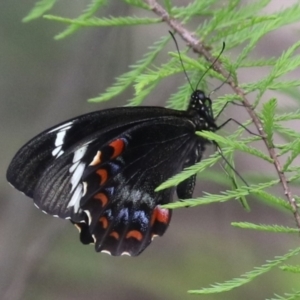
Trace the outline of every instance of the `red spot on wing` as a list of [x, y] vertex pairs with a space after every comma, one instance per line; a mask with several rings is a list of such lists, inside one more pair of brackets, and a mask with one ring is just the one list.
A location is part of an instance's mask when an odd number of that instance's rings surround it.
[[97, 194], [92, 198], [99, 200], [101, 203], [102, 207], [103, 207], [107, 204], [108, 200], [107, 196], [103, 193], [99, 193]]
[[126, 236], [126, 240], [128, 238], [134, 238], [138, 240], [139, 241], [141, 241], [143, 238], [143, 236], [141, 232], [136, 230], [132, 230], [128, 232]]
[[169, 223], [170, 215], [169, 210], [164, 208], [160, 208], [159, 206], [156, 206], [152, 214], [151, 221], [151, 225], [158, 221], [159, 222], [167, 225]]
[[111, 157], [111, 159], [115, 158], [120, 155], [123, 151], [125, 147], [125, 143], [123, 139], [117, 139], [115, 140], [108, 145], [113, 148], [113, 153]]
[[102, 224], [102, 226], [105, 230], [108, 226], [108, 221], [106, 217], [102, 217], [99, 219], [99, 222], [103, 223]]
[[103, 169], [100, 169], [95, 172], [101, 177], [100, 185], [102, 185], [107, 181], [108, 175], [107, 170]]
[[112, 231], [114, 232], [111, 232], [109, 236], [114, 237], [117, 241], [119, 239], [119, 235], [116, 231]]

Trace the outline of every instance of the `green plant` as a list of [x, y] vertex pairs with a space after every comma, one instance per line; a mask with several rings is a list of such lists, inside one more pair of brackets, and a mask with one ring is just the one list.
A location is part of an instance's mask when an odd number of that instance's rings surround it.
[[[269, 0], [256, 1], [246, 5], [239, 0], [227, 0], [223, 6], [217, 0], [199, 1], [195, 0], [186, 6], [175, 7], [170, 0], [163, 1], [163, 5], [153, 0], [124, 0], [127, 4], [142, 10], [153, 13], [153, 17], [142, 18], [133, 16], [98, 18], [94, 15], [109, 2], [104, 0], [92, 1], [85, 11], [76, 20], [50, 15], [43, 14], [55, 4], [56, 0], [44, 0], [39, 2], [24, 20], [28, 21], [43, 15], [46, 19], [68, 24], [67, 28], [55, 37], [60, 40], [85, 27], [124, 26], [149, 25], [164, 22], [188, 44], [187, 49], [181, 54], [186, 70], [191, 73], [192, 80], [199, 78], [199, 72], [203, 73], [213, 64], [213, 68], [209, 70], [208, 76], [224, 81], [231, 87], [233, 93], [217, 98], [213, 103], [215, 115], [220, 112], [225, 103], [235, 101], [243, 105], [250, 118], [243, 122], [243, 127], [253, 123], [261, 137], [253, 136], [243, 136], [244, 128], [240, 127], [233, 133], [226, 137], [210, 132], [198, 132], [200, 136], [215, 141], [222, 147], [223, 154], [231, 163], [234, 151], [241, 151], [254, 156], [274, 166], [276, 172], [272, 178], [254, 176], [243, 174], [248, 182], [256, 182], [247, 186], [241, 185], [230, 168], [226, 169], [232, 179], [232, 188], [218, 194], [205, 193], [202, 197], [169, 204], [168, 208], [195, 206], [241, 198], [246, 206], [245, 196], [252, 195], [265, 202], [293, 214], [296, 226], [291, 228], [277, 224], [253, 224], [245, 222], [232, 222], [233, 226], [244, 229], [260, 230], [278, 233], [300, 233], [299, 197], [292, 195], [291, 186], [299, 184], [300, 168], [293, 164], [300, 152], [300, 133], [289, 127], [285, 122], [300, 119], [300, 111], [284, 111], [277, 107], [278, 99], [273, 97], [268, 99], [265, 93], [270, 90], [287, 93], [299, 104], [298, 88], [300, 81], [286, 79], [286, 75], [298, 68], [300, 64], [300, 56], [296, 54], [300, 42], [291, 45], [278, 57], [254, 59], [250, 57], [257, 44], [265, 35], [286, 25], [300, 21], [300, 5], [298, 4], [269, 15], [260, 14], [263, 8], [269, 4]], [[149, 48], [149, 52], [133, 66], [130, 71], [118, 77], [114, 85], [110, 87], [98, 97], [89, 100], [93, 103], [110, 100], [132, 85], [135, 89], [135, 94], [126, 105], [139, 105], [163, 79], [183, 71], [176, 53], [171, 53], [169, 61], [160, 66], [154, 66], [155, 57], [163, 50], [171, 37], [167, 34]], [[205, 288], [189, 292], [195, 294], [205, 294], [218, 293], [231, 290], [249, 282], [278, 266], [284, 271], [299, 273], [299, 267], [281, 265], [286, 259], [299, 254], [300, 248], [296, 248], [237, 278]], [[221, 156], [216, 153], [170, 179], [156, 189], [160, 190], [175, 185], [194, 174], [204, 172], [208, 176], [208, 168], [220, 161]], [[241, 83], [237, 71], [241, 68], [246, 68], [250, 72], [253, 67], [269, 67], [269, 73], [261, 79], [248, 83]], [[182, 109], [186, 106], [190, 92], [190, 85], [186, 83], [178, 88], [178, 92], [172, 95], [167, 102], [168, 107]], [[184, 26], [195, 17], [202, 20], [197, 28], [193, 28], [193, 34]], [[220, 49], [221, 40], [226, 40], [226, 51], [216, 63], [212, 64]], [[227, 51], [242, 45], [239, 55], [233, 60], [226, 56]], [[274, 299], [299, 299], [299, 290], [284, 296], [276, 295]], [[276, 196], [267, 189], [280, 185], [286, 197]], [[266, 153], [248, 144], [262, 139], [265, 146]], [[199, 59], [191, 59], [186, 53], [190, 48], [199, 55]], [[274, 132], [285, 141], [279, 144], [274, 137]], [[255, 94], [254, 100], [250, 103], [249, 94]], [[214, 174], [211, 178], [219, 182], [219, 177]], [[205, 85], [205, 77], [201, 84]]]

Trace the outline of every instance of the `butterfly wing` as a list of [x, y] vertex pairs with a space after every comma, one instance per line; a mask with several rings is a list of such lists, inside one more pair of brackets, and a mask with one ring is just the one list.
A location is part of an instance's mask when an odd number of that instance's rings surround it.
[[137, 120], [141, 121], [153, 118], [157, 115], [158, 116], [176, 113], [176, 111], [169, 110], [159, 107], [153, 107], [153, 109], [146, 107], [136, 107], [132, 108], [116, 108], [99, 111], [94, 112], [77, 117], [57, 125], [43, 132], [31, 140], [19, 150], [11, 162], [7, 171], [7, 180], [16, 188], [28, 196], [32, 198], [35, 187], [43, 172], [46, 166], [51, 163], [57, 158], [80, 141], [100, 131], [102, 132], [111, 127], [121, 127], [125, 124], [130, 124], [136, 122]]
[[[17, 189], [29, 197], [33, 198], [37, 183], [44, 174], [47, 167], [56, 164], [59, 158], [65, 159], [65, 173], [67, 173], [68, 165], [73, 163], [69, 156], [64, 156], [65, 152], [73, 153], [76, 152], [76, 146], [80, 149], [80, 143], [86, 142], [92, 138], [102, 136], [102, 141], [105, 133], [112, 136], [111, 130], [120, 128], [121, 133], [125, 125], [130, 126], [135, 123], [153, 119], [157, 116], [178, 114], [174, 111], [159, 107], [137, 107], [131, 108], [127, 108], [114, 108], [90, 113], [69, 120], [59, 124], [43, 132], [35, 137], [22, 147], [16, 154], [10, 164], [6, 176], [8, 181]], [[62, 218], [70, 218], [72, 214], [75, 221], [80, 221], [86, 217], [80, 213], [76, 217], [72, 211], [66, 211], [62, 206], [61, 213], [59, 211], [51, 213]], [[43, 210], [43, 205], [39, 205], [44, 201], [43, 197], [34, 197], [35, 204]], [[56, 182], [62, 187], [64, 177], [61, 173], [60, 182], [57, 178]], [[58, 187], [57, 194], [63, 189]], [[67, 177], [64, 184], [68, 184]], [[60, 160], [58, 163], [63, 164]], [[59, 207], [54, 205], [57, 209]]]
[[94, 240], [97, 251], [108, 251], [115, 255], [126, 253], [137, 256], [150, 242], [153, 235], [162, 235], [167, 228], [171, 215], [169, 211], [158, 206], [172, 200], [173, 188], [155, 194], [154, 189], [162, 182], [182, 169], [183, 163], [190, 154], [196, 142], [194, 125], [184, 113], [160, 108], [140, 108], [126, 108], [114, 109], [88, 114], [61, 124], [39, 135], [23, 147], [16, 155], [7, 171], [7, 178], [15, 187], [34, 199], [35, 203], [45, 212], [64, 218], [70, 218], [81, 230], [81, 239], [85, 244]]
[[[195, 185], [196, 179], [196, 175], [194, 175], [179, 183], [176, 189], [177, 195], [179, 199], [188, 199], [192, 197]], [[203, 142], [199, 142], [188, 157], [187, 158], [184, 164], [183, 168], [187, 168], [193, 165], [201, 160], [203, 151], [205, 150], [205, 143]]]
[[155, 188], [167, 179], [181, 170], [184, 162], [196, 145], [192, 123], [172, 117], [173, 118], [161, 118], [154, 121], [142, 123], [124, 132], [119, 136], [110, 141], [108, 145], [113, 145], [117, 148], [112, 153], [109, 160], [102, 160], [102, 153], [107, 152], [106, 145], [102, 148], [94, 150], [94, 156], [91, 160], [92, 164], [87, 167], [82, 176], [82, 182], [85, 187], [85, 191], [79, 206], [88, 214], [90, 232], [95, 241], [96, 251], [107, 251], [114, 255], [120, 255], [125, 253], [131, 255], [137, 255], [146, 248], [154, 236], [163, 234], [167, 228], [171, 217], [170, 211], [159, 206], [171, 202], [174, 189], [170, 188], [159, 192], [154, 192]]

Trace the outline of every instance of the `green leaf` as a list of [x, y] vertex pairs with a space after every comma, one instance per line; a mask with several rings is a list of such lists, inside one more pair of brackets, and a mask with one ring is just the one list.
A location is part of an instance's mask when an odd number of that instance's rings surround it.
[[135, 93], [138, 94], [145, 88], [149, 85], [156, 81], [161, 80], [177, 73], [181, 73], [182, 71], [182, 67], [178, 65], [176, 68], [172, 66], [172, 68], [169, 64], [169, 66], [165, 65], [164, 67], [159, 69], [153, 70], [147, 70], [147, 74], [141, 74], [136, 80], [136, 82], [134, 86], [135, 90]]
[[272, 163], [273, 161], [270, 157], [266, 155], [262, 152], [258, 150], [257, 149], [245, 144], [240, 141], [233, 140], [229, 138], [226, 138], [216, 134], [217, 133], [206, 131], [200, 131], [196, 133], [196, 134], [208, 140], [212, 140], [217, 142], [219, 144], [224, 145], [229, 148], [233, 150], [239, 150], [253, 155], [261, 158], [267, 161]]
[[267, 204], [283, 208], [287, 210], [292, 211], [292, 209], [289, 203], [283, 199], [279, 197], [277, 197], [269, 193], [262, 190], [258, 190], [260, 191], [252, 191], [252, 195], [253, 194], [259, 197], [267, 203]]
[[196, 15], [199, 16], [206, 16], [211, 14], [210, 7], [215, 3], [219, 1], [217, 0], [208, 0], [204, 1], [194, 0], [196, 1], [190, 3], [186, 6], [178, 7], [173, 7], [172, 10], [172, 14], [174, 18], [184, 18], [188, 17], [189, 18]]
[[273, 147], [273, 142], [274, 122], [274, 118], [275, 112], [277, 105], [277, 100], [275, 99], [271, 99], [263, 105], [262, 115], [261, 113], [264, 128], [265, 132], [267, 135], [267, 140], [269, 147]]
[[289, 179], [287, 179], [289, 183], [293, 183], [291, 182], [296, 181], [300, 179], [300, 174], [299, 169], [298, 172], [294, 175], [287, 178]]
[[274, 125], [274, 129], [279, 133], [287, 140], [290, 142], [294, 141], [296, 139], [300, 139], [300, 134], [299, 132], [285, 126], [280, 125], [282, 124], [276, 123]]
[[296, 111], [283, 114], [277, 115], [274, 116], [274, 120], [275, 122], [282, 121], [296, 120], [298, 119], [299, 121], [300, 117], [300, 110], [296, 110]]
[[171, 0], [164, 0], [164, 4], [167, 12], [168, 12], [168, 14], [172, 16], [172, 5]]
[[[180, 58], [178, 53], [168, 53], [176, 59], [171, 59], [168, 63], [164, 64], [159, 68], [148, 69], [146, 73], [139, 76], [136, 80], [135, 89], [137, 94], [142, 91], [145, 87], [155, 81], [163, 79], [169, 77], [178, 73], [182, 73], [183, 69], [180, 63]], [[182, 62], [183, 60], [185, 70], [187, 71], [191, 70], [200, 71], [206, 72], [208, 70], [207, 66], [200, 61], [195, 60], [190, 58], [184, 54], [181, 54]], [[209, 70], [208, 74], [213, 76], [221, 80], [225, 79], [213, 70]]]
[[246, 222], [232, 222], [231, 225], [238, 228], [247, 229], [251, 229], [255, 230], [271, 232], [278, 233], [295, 233], [299, 234], [300, 232], [300, 230], [296, 228], [292, 228], [278, 225], [274, 224], [276, 225], [257, 224]]
[[50, 15], [45, 15], [44, 17], [45, 19], [57, 21], [63, 23], [69, 24], [76, 25], [80, 27], [100, 27], [119, 26], [123, 26], [144, 25], [153, 24], [162, 22], [163, 21], [159, 18], [147, 18], [129, 17], [116, 17], [104, 18], [106, 17], [101, 18], [91, 17], [92, 18], [82, 20], [81, 18], [76, 19], [72, 19], [66, 18]]
[[178, 202], [162, 205], [162, 207], [170, 209], [175, 209], [185, 207], [192, 207], [200, 205], [205, 205], [213, 203], [221, 202], [225, 202], [234, 199], [238, 199], [244, 196], [246, 196], [254, 192], [276, 185], [280, 180], [275, 180], [266, 183], [262, 183], [255, 185], [246, 186], [242, 186], [234, 190], [230, 190], [224, 191], [219, 194], [203, 193], [205, 194], [203, 197], [191, 199], [186, 199]]
[[300, 140], [298, 140], [293, 143], [292, 144], [291, 153], [289, 157], [287, 158], [286, 162], [282, 168], [283, 172], [286, 172], [289, 167], [294, 160], [299, 156], [300, 152]]
[[300, 295], [300, 291], [296, 291], [292, 293], [287, 293], [283, 294], [286, 296], [280, 296], [277, 294], [275, 294], [276, 298], [266, 299], [267, 300], [294, 300], [299, 299]]
[[189, 83], [185, 83], [185, 84], [179, 87], [176, 93], [172, 94], [170, 98], [168, 99], [166, 107], [175, 109], [180, 110], [185, 110], [187, 107], [188, 103], [190, 99], [191, 91], [191, 87]]
[[[100, 102], [107, 101], [121, 93], [131, 85], [136, 79], [153, 61], [161, 51], [167, 44], [171, 37], [169, 35], [162, 38], [152, 46], [148, 48], [151, 50], [146, 54], [144, 56], [142, 60], [138, 61], [135, 65], [131, 66], [132, 70], [124, 74], [117, 78], [113, 86], [109, 87], [104, 93], [97, 97], [90, 99], [89, 98], [89, 102]], [[146, 92], [150, 90], [148, 89]], [[137, 102], [136, 100], [133, 102]]]
[[155, 81], [157, 82], [152, 82], [150, 86], [149, 86], [138, 94], [133, 98], [128, 100], [128, 102], [126, 106], [134, 106], [141, 105], [141, 104], [143, 101], [159, 83], [159, 80]]
[[288, 265], [282, 265], [284, 266], [280, 266], [280, 269], [284, 271], [295, 273], [300, 273], [300, 265], [296, 266]]
[[24, 22], [28, 22], [38, 18], [42, 16], [45, 12], [50, 10], [58, 0], [42, 0], [37, 2], [33, 8], [28, 14], [22, 21]]
[[239, 66], [240, 68], [245, 67], [243, 68], [250, 67], [257, 67], [270, 66], [274, 66], [276, 62], [276, 58], [274, 57], [270, 58], [259, 58], [255, 60], [246, 60], [242, 62]]
[[276, 267], [288, 259], [299, 254], [300, 252], [300, 248], [295, 249], [290, 251], [286, 254], [282, 256], [275, 257], [275, 259], [270, 261], [260, 267], [256, 267], [254, 270], [245, 273], [238, 278], [233, 279], [222, 283], [216, 283], [212, 285], [208, 288], [204, 288], [197, 290], [191, 290], [187, 292], [194, 294], [212, 294], [219, 293], [232, 290], [245, 284], [253, 280], [269, 271], [273, 268]]
[[[81, 16], [78, 17], [77, 20], [81, 20], [82, 21], [86, 20], [90, 18], [102, 7], [107, 4], [107, 0], [92, 0], [91, 2]], [[71, 25], [67, 27], [64, 31], [54, 37], [58, 40], [61, 39], [62, 39], [74, 33], [80, 29], [82, 28], [82, 26], [77, 24], [71, 24]]]
[[123, 0], [124, 2], [133, 6], [135, 6], [143, 9], [150, 10], [150, 7], [142, 0]]

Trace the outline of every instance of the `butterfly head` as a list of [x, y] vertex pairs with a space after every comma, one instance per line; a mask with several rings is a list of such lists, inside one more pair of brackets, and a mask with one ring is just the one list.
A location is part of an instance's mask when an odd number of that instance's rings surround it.
[[216, 126], [213, 114], [212, 106], [212, 102], [210, 98], [206, 96], [204, 92], [200, 90], [196, 90], [192, 93], [190, 101], [189, 110], [196, 110], [200, 118], [204, 120], [206, 125], [207, 129], [210, 130], [214, 131], [216, 128]]

